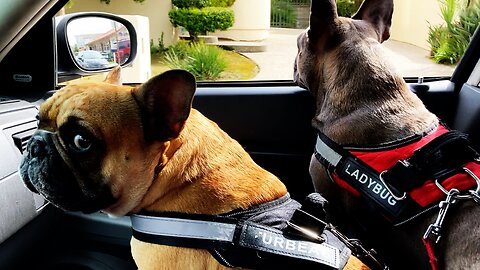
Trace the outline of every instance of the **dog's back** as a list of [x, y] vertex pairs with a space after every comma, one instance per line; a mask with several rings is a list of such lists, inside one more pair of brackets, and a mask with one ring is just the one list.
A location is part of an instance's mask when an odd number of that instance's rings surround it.
[[[335, 0], [313, 0], [309, 28], [298, 37], [298, 52], [296, 60], [294, 76], [296, 82], [310, 91], [316, 99], [317, 112], [312, 124], [316, 129], [340, 145], [377, 145], [395, 141], [417, 134], [425, 133], [438, 125], [438, 118], [427, 110], [419, 98], [409, 90], [408, 86], [399, 74], [392, 68], [380, 44], [388, 38], [393, 10], [393, 0], [366, 0], [352, 19], [337, 16]], [[326, 196], [335, 212], [337, 222], [343, 225], [345, 230], [354, 231], [376, 245], [379, 250], [393, 262], [394, 269], [429, 269], [429, 261], [421, 239], [427, 227], [435, 218], [439, 211], [432, 211], [402, 226], [395, 227], [385, 222], [376, 222], [376, 215], [369, 212], [358, 198], [337, 186], [329, 177], [317, 158], [313, 155], [310, 170], [315, 188]], [[460, 205], [458, 209], [448, 213], [440, 254], [444, 259], [446, 269], [478, 269], [480, 249], [476, 243], [480, 234], [479, 222], [473, 217], [480, 213], [480, 208], [471, 201]]]

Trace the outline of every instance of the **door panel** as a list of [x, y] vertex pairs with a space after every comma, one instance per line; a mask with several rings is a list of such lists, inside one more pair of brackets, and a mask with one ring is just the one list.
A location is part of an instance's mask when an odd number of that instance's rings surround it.
[[308, 171], [309, 164], [314, 145], [315, 133], [310, 124], [314, 114], [314, 103], [310, 93], [296, 86], [272, 86], [242, 87], [199, 87], [194, 98], [193, 107], [215, 122], [232, 137], [239, 142], [259, 165], [275, 174], [286, 184], [289, 191], [294, 198], [302, 198], [313, 190]]

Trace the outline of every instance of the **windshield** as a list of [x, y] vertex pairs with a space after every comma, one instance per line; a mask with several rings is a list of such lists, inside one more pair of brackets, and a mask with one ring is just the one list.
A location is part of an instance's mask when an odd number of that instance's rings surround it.
[[[145, 45], [136, 58], [148, 59], [150, 74], [155, 75], [169, 69], [180, 68], [192, 72], [199, 81], [257, 81], [276, 80], [291, 81], [293, 77], [293, 64], [297, 51], [296, 40], [299, 34], [308, 27], [310, 10], [310, 0], [282, 0], [260, 1], [253, 0], [231, 1], [210, 1], [219, 16], [207, 16], [209, 9], [202, 7], [203, 15], [197, 18], [189, 13], [182, 13], [177, 6], [183, 1], [154, 1], [147, 0], [141, 1], [128, 0], [124, 1], [111, 1], [109, 5], [98, 1], [76, 1], [64, 9], [66, 13], [89, 11], [102, 11], [121, 15], [135, 23], [139, 34], [139, 44]], [[438, 77], [451, 76], [479, 22], [478, 18], [480, 1], [430, 0], [404, 0], [395, 2], [395, 7], [389, 39], [382, 44], [386, 55], [399, 74], [405, 77]], [[338, 14], [348, 18], [355, 13], [362, 1], [358, 0], [337, 0]], [[181, 10], [195, 10], [197, 1], [190, 1], [191, 5]], [[126, 44], [118, 43], [118, 53], [129, 54], [123, 49]], [[148, 19], [148, 31], [145, 31], [141, 18]], [[149, 44], [145, 44], [144, 40], [149, 40]]]

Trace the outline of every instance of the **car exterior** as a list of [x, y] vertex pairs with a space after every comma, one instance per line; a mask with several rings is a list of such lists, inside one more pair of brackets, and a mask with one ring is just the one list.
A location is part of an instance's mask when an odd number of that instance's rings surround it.
[[122, 40], [117, 43], [117, 48], [114, 54], [115, 54], [115, 58], [117, 63], [121, 64], [126, 62], [130, 56], [131, 53], [130, 40]]
[[100, 53], [100, 52], [92, 50], [86, 50], [84, 51], [80, 51], [76, 56], [77, 62], [82, 68], [87, 69], [100, 69], [109, 67], [110, 65], [105, 56]]

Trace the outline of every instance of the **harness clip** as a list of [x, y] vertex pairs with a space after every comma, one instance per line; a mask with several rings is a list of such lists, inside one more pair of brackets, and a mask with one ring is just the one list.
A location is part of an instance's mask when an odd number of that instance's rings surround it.
[[456, 189], [452, 189], [447, 193], [447, 198], [439, 203], [439, 213], [434, 223], [430, 224], [425, 233], [423, 237], [425, 239], [430, 239], [437, 244], [440, 240], [442, 235], [441, 234], [442, 226], [447, 212], [451, 205], [455, 204], [457, 202], [456, 197], [456, 195], [460, 192]]

